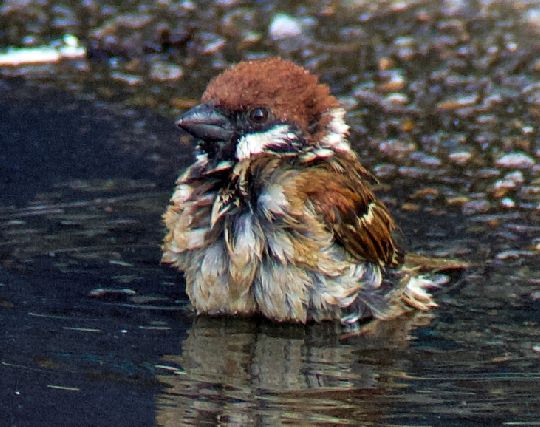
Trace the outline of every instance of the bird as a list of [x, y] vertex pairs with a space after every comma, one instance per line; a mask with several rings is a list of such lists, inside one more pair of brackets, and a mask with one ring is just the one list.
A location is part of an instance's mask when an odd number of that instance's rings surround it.
[[194, 161], [180, 176], [163, 217], [166, 231], [162, 246], [162, 262], [183, 272], [187, 296], [198, 315], [221, 316], [261, 316], [275, 322], [304, 324], [310, 322], [339, 321], [344, 325], [354, 325], [367, 319], [392, 319], [414, 309], [426, 311], [436, 306], [425, 281], [406, 274], [389, 285], [383, 278], [386, 273], [400, 268], [404, 257], [395, 237], [398, 227], [389, 210], [376, 196], [371, 186], [378, 181], [361, 163], [349, 141], [349, 127], [345, 121], [345, 110], [326, 84], [320, 82], [317, 76], [294, 62], [277, 57], [242, 61], [224, 71], [209, 82], [199, 104], [180, 116], [175, 124], [194, 138]]

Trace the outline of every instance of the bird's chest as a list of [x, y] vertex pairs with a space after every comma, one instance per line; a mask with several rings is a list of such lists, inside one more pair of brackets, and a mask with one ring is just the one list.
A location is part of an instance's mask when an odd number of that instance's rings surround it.
[[297, 263], [301, 262], [308, 266], [313, 265], [313, 254], [320, 252], [316, 242], [302, 235], [301, 231], [291, 234], [291, 225], [286, 220], [291, 212], [290, 203], [284, 192], [286, 185], [264, 169], [253, 181], [253, 174], [239, 174], [231, 179], [213, 183], [200, 181], [181, 184], [174, 199], [179, 201], [170, 208], [170, 216], [166, 215], [170, 231], [165, 246], [166, 261], [174, 262], [186, 273], [186, 289], [193, 304], [199, 312], [212, 313], [252, 313], [259, 310], [274, 318], [305, 319], [309, 289], [313, 287], [311, 275]]
[[[202, 276], [221, 275], [232, 295], [236, 296], [246, 292], [253, 282], [260, 263], [266, 251], [267, 245], [265, 233], [272, 225], [262, 221], [257, 212], [257, 195], [244, 175], [235, 175], [215, 193], [208, 220], [209, 228], [205, 244], [203, 262], [200, 266]], [[223, 265], [219, 270], [212, 271], [212, 266]], [[220, 260], [212, 260], [213, 256], [219, 256]]]
[[[287, 173], [278, 160], [264, 157], [251, 162], [243, 161], [239, 163], [225, 184], [216, 193], [213, 202], [209, 221], [212, 232], [209, 239], [215, 239], [216, 243], [222, 242], [226, 250], [232, 278], [239, 277], [252, 277], [252, 269], [256, 269], [266, 261], [277, 262], [287, 264], [295, 261], [296, 246], [308, 240], [298, 228], [299, 218], [293, 219], [303, 209], [293, 206], [285, 190], [288, 183], [284, 178]], [[239, 273], [242, 268], [248, 270], [247, 274]]]

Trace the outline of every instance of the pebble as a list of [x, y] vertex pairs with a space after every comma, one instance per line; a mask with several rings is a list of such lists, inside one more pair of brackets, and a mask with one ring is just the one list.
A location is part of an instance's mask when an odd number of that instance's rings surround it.
[[523, 169], [532, 167], [535, 163], [534, 159], [530, 156], [524, 153], [517, 152], [514, 152], [503, 155], [496, 160], [496, 165], [500, 167], [509, 168], [518, 168]]
[[143, 79], [141, 76], [128, 74], [120, 72], [113, 72], [112, 74], [111, 72], [111, 77], [115, 80], [120, 81], [127, 84], [131, 86], [134, 86], [139, 85], [143, 83]]
[[127, 28], [134, 30], [139, 30], [148, 25], [153, 19], [151, 15], [145, 14], [134, 14], [129, 13], [117, 16], [114, 20], [115, 26]]
[[240, 49], [245, 49], [250, 47], [254, 45], [262, 40], [263, 36], [261, 33], [253, 31], [248, 31], [242, 34], [242, 39], [238, 45], [239, 50]]
[[526, 100], [531, 106], [536, 107], [540, 106], [540, 91], [536, 90], [538, 91], [533, 92], [529, 95], [526, 98]]
[[416, 145], [411, 142], [406, 142], [399, 140], [392, 139], [383, 141], [379, 145], [379, 150], [390, 157], [395, 158], [403, 158], [410, 153], [416, 150]]
[[364, 103], [369, 104], [379, 104], [381, 101], [381, 96], [376, 93], [370, 90], [368, 90], [362, 86], [359, 86], [353, 90], [353, 95], [357, 98]]
[[202, 48], [200, 52], [205, 55], [214, 55], [220, 51], [224, 48], [226, 44], [226, 40], [224, 38], [218, 37], [206, 43]]
[[[529, 224], [509, 223], [504, 226], [508, 229], [513, 232], [520, 233], [533, 233], [540, 234], [540, 226], [536, 225]], [[540, 243], [540, 239], [539, 242], [537, 243]]]
[[469, 95], [465, 95], [455, 98], [439, 102], [436, 107], [438, 111], [452, 111], [471, 106], [475, 105], [478, 102], [479, 98], [478, 94], [473, 94]]
[[411, 212], [417, 212], [421, 210], [421, 206], [419, 204], [415, 203], [406, 202], [401, 205], [400, 209], [404, 211]]
[[403, 61], [411, 61], [417, 53], [417, 49], [415, 47], [416, 42], [414, 38], [407, 36], [399, 37], [395, 39], [393, 44], [397, 49], [395, 53], [396, 56]]
[[505, 179], [510, 180], [517, 184], [522, 184], [524, 181], [524, 177], [522, 172], [520, 171], [514, 171], [505, 175]]
[[440, 193], [438, 189], [431, 187], [428, 187], [417, 190], [409, 196], [413, 199], [417, 199], [432, 200], [438, 197]]
[[408, 97], [405, 95], [401, 93], [391, 93], [385, 97], [385, 101], [393, 105], [406, 105], [409, 101]]
[[493, 125], [497, 123], [499, 119], [496, 115], [490, 114], [484, 114], [476, 117], [476, 122], [481, 125]]
[[182, 10], [191, 12], [196, 10], [197, 9], [197, 5], [193, 2], [190, 0], [183, 0], [178, 5]]
[[465, 215], [472, 215], [486, 212], [490, 210], [491, 204], [486, 200], [472, 200], [463, 204], [462, 210]]
[[389, 5], [391, 11], [396, 12], [400, 12], [402, 13], [413, 7], [414, 3], [409, 1], [398, 1], [400, 0], [393, 2]]
[[393, 176], [396, 173], [397, 169], [396, 165], [388, 163], [382, 163], [384, 164], [379, 164], [374, 167], [373, 170], [374, 173], [377, 177], [386, 178]]
[[519, 194], [520, 197], [527, 200], [535, 200], [539, 198], [540, 194], [540, 186], [534, 186], [530, 185], [532, 186], [524, 186], [520, 189]]
[[512, 180], [506, 179], [502, 179], [496, 181], [493, 186], [494, 190], [505, 190], [514, 189], [516, 186], [516, 182]]
[[425, 166], [434, 167], [438, 167], [442, 164], [441, 160], [434, 156], [429, 155], [419, 151], [418, 151], [411, 153], [410, 158], [412, 160], [416, 163], [418, 163]]
[[411, 61], [413, 60], [416, 53], [416, 50], [412, 48], [408, 47], [403, 47], [405, 48], [401, 48], [396, 52], [396, 56], [403, 61]]
[[157, 81], [167, 81], [176, 80], [180, 79], [183, 75], [183, 69], [177, 65], [164, 62], [153, 62], [151, 66], [150, 73], [150, 78]]
[[521, 89], [521, 94], [523, 95], [527, 95], [536, 92], [540, 91], [540, 82], [536, 82], [527, 85]]
[[540, 28], [540, 8], [532, 8], [525, 13], [525, 18], [526, 22], [537, 30], [539, 30]]
[[[394, 66], [394, 62], [391, 58], [385, 57], [383, 57], [378, 60], [378, 69], [381, 71], [389, 70], [390, 68]], [[540, 59], [538, 60], [539, 64], [539, 71], [540, 69]]]
[[403, 37], [398, 37], [393, 41], [394, 46], [402, 48], [405, 47], [412, 47], [414, 46], [416, 42], [414, 38], [409, 36], [401, 36]]
[[515, 171], [504, 176], [504, 178], [496, 181], [493, 185], [494, 197], [501, 197], [505, 195], [508, 190], [511, 190], [522, 184], [524, 180], [523, 174], [519, 171]]
[[485, 179], [488, 178], [493, 178], [498, 176], [502, 173], [497, 169], [493, 168], [483, 168], [476, 171], [475, 174], [477, 177]]
[[502, 207], [507, 208], [513, 208], [515, 207], [515, 203], [514, 200], [508, 197], [505, 197], [501, 199], [500, 203]]
[[500, 252], [496, 255], [496, 259], [502, 260], [513, 259], [518, 259], [524, 257], [528, 257], [536, 255], [535, 252], [531, 251], [523, 250], [508, 250]]
[[377, 89], [382, 92], [394, 92], [402, 90], [405, 87], [406, 81], [404, 77], [401, 73], [393, 71], [388, 73], [384, 82], [378, 85]]
[[239, 2], [239, 0], [217, 0], [215, 5], [225, 8], [235, 7], [238, 6]]
[[468, 5], [468, 1], [464, 0], [445, 0], [442, 2], [444, 6], [443, 7], [444, 12], [449, 16], [451, 16], [462, 13], [467, 10]]
[[270, 38], [274, 40], [278, 40], [300, 36], [302, 33], [302, 26], [299, 21], [299, 20], [289, 15], [280, 13], [274, 16], [271, 23], [269, 27], [269, 32]]
[[398, 170], [399, 174], [406, 177], [415, 178], [419, 178], [424, 176], [427, 175], [427, 171], [424, 169], [417, 167], [403, 166], [398, 168]]
[[456, 196], [452, 197], [448, 197], [446, 200], [447, 204], [450, 206], [462, 206], [466, 203], [469, 202], [469, 198], [465, 196]]
[[409, 118], [405, 118], [402, 122], [400, 126], [400, 129], [404, 132], [411, 132], [415, 127], [415, 121]]
[[450, 161], [451, 161], [459, 165], [464, 165], [469, 162], [469, 161], [472, 157], [472, 153], [468, 151], [457, 151], [453, 152], [450, 152], [448, 156]]

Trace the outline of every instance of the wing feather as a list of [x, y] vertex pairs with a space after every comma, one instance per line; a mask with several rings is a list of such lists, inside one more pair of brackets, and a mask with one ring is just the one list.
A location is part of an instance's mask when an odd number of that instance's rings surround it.
[[373, 180], [372, 175], [360, 165], [357, 160], [341, 159], [323, 163], [306, 169], [299, 173], [295, 180], [297, 195], [313, 208], [320, 217], [328, 229], [332, 231], [335, 239], [354, 257], [363, 260], [368, 260], [382, 266], [396, 266], [402, 262], [403, 256], [393, 236], [396, 225], [388, 210], [382, 202], [378, 201], [370, 187], [368, 180]]

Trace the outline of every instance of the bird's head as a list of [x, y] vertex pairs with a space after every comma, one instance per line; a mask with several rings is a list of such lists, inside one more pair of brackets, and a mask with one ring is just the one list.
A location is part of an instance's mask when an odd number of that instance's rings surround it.
[[351, 150], [347, 141], [348, 126], [344, 122], [344, 111], [335, 97], [331, 95], [328, 86], [319, 83], [318, 78], [303, 68], [289, 61], [278, 58], [241, 62], [214, 78], [208, 85], [202, 97], [202, 103], [182, 115], [175, 124], [197, 138], [199, 151], [215, 164], [222, 162], [233, 163], [262, 155], [293, 156], [319, 150], [330, 152]]

